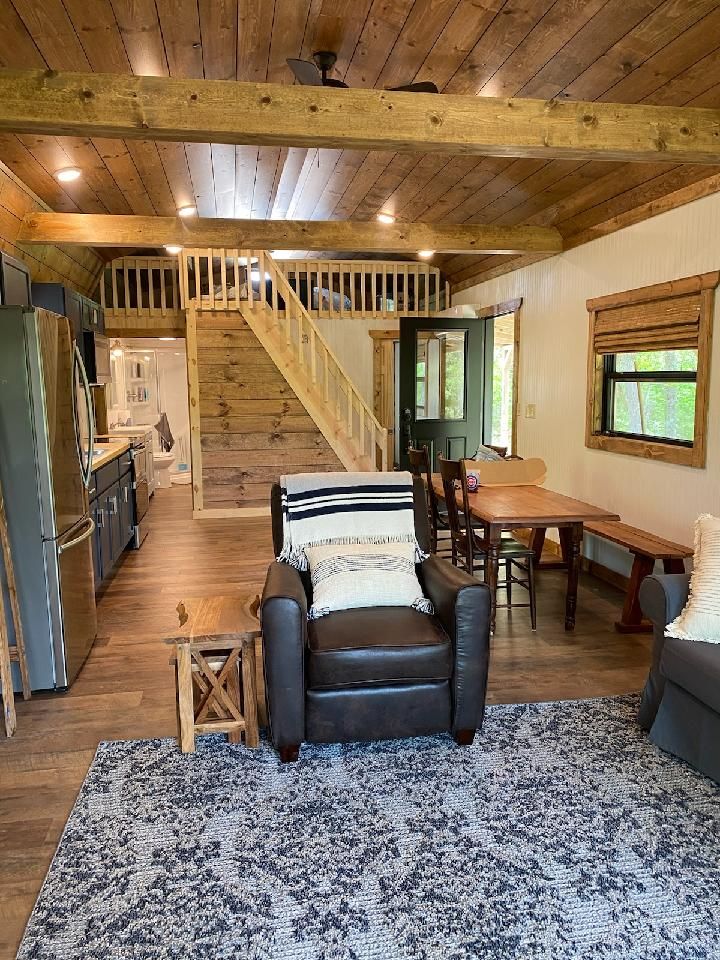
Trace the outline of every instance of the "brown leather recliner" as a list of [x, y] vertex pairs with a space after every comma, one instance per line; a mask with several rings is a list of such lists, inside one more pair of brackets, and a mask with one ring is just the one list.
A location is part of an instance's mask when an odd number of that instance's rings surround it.
[[[380, 607], [338, 611], [314, 621], [306, 620], [312, 594], [309, 574], [282, 563], [273, 562], [268, 571], [261, 607], [266, 694], [272, 741], [283, 761], [296, 760], [302, 742], [347, 742], [399, 738], [450, 732], [459, 745], [470, 744], [483, 721], [489, 656], [490, 590], [481, 582], [434, 555], [416, 568], [425, 594], [436, 607], [433, 617], [406, 607]], [[415, 532], [421, 547], [428, 550], [429, 536], [423, 481], [414, 480]], [[279, 485], [274, 485], [271, 495], [273, 538], [276, 555], [282, 548], [282, 517]]]

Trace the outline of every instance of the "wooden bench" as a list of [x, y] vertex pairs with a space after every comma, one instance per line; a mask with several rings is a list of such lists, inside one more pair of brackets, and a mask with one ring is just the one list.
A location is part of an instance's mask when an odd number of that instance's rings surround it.
[[655, 561], [662, 560], [665, 573], [685, 573], [684, 559], [693, 556], [693, 550], [618, 521], [590, 521], [585, 524], [585, 530], [594, 535], [625, 547], [632, 553], [634, 558], [621, 618], [615, 625], [619, 633], [652, 632], [652, 624], [643, 620], [639, 600], [639, 589], [644, 578], [653, 573]]

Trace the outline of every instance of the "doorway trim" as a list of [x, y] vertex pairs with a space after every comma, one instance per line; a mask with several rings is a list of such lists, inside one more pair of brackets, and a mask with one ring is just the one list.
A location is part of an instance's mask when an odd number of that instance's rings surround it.
[[397, 371], [395, 369], [395, 344], [399, 343], [400, 333], [399, 328], [392, 329], [372, 329], [367, 332], [373, 341], [373, 412], [380, 424], [388, 430], [388, 464], [395, 463], [395, 387]]
[[517, 455], [517, 429], [519, 398], [520, 339], [520, 310], [524, 299], [520, 297], [490, 306], [476, 309], [476, 318], [481, 319], [488, 319], [501, 316], [513, 315], [513, 371], [512, 394], [512, 428], [511, 433], [512, 453]]

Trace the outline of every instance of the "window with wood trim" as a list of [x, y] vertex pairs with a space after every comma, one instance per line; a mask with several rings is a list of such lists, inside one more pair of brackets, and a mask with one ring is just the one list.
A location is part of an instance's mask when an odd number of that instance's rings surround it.
[[720, 273], [714, 272], [587, 301], [590, 322], [586, 443], [589, 447], [698, 467], [705, 467], [705, 436], [714, 294]]

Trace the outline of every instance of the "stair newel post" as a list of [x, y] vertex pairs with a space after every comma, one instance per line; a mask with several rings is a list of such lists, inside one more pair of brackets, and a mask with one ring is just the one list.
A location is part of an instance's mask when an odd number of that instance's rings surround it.
[[388, 467], [388, 460], [387, 456], [388, 450], [388, 432], [387, 428], [383, 428], [381, 435], [382, 444], [381, 449], [381, 467], [383, 472], [387, 471]]
[[377, 445], [376, 436], [376, 422], [374, 416], [370, 419], [370, 454], [372, 467], [372, 471], [377, 469], [377, 456], [376, 449]]

